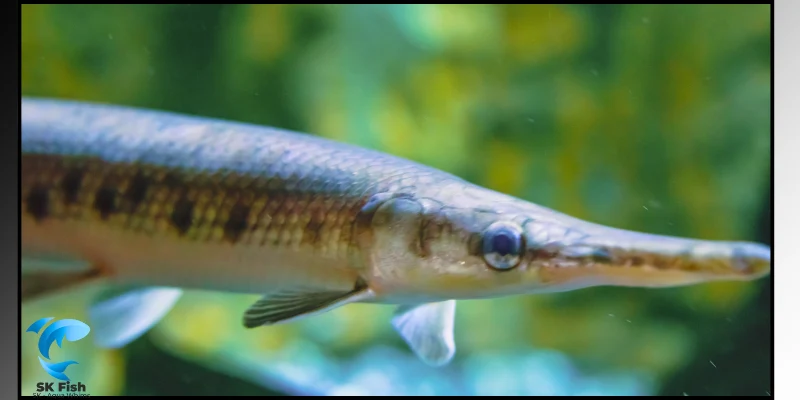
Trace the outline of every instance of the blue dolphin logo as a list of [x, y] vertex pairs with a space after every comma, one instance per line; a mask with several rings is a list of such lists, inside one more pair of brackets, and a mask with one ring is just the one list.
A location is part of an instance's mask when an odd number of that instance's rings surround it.
[[[49, 353], [52, 343], [56, 342], [60, 348], [64, 339], [71, 341], [77, 341], [87, 336], [90, 331], [89, 326], [79, 320], [71, 319], [65, 319], [56, 321], [46, 328], [41, 334], [38, 343], [38, 348], [41, 355], [46, 359], [50, 359]], [[69, 360], [57, 363], [50, 363], [39, 357], [40, 363], [45, 371], [54, 378], [65, 381], [70, 380], [64, 372], [69, 365], [78, 364], [76, 361]], [[26, 332], [38, 333], [53, 317], [47, 317], [39, 320], [30, 325]]]

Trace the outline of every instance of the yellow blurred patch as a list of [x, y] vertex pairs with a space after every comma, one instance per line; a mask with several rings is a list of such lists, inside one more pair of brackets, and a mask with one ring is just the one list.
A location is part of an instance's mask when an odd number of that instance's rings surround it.
[[509, 54], [518, 62], [540, 63], [550, 59], [576, 53], [583, 46], [584, 38], [583, 28], [586, 24], [582, 17], [577, 13], [573, 7], [566, 5], [543, 5], [512, 5], [506, 6], [506, 12], [505, 41]]
[[526, 171], [529, 157], [521, 151], [519, 147], [506, 142], [494, 141], [489, 143], [488, 151], [486, 152], [486, 156], [490, 162], [486, 163], [486, 183], [490, 188], [504, 193], [517, 194], [521, 193], [525, 183], [525, 174], [521, 172]]
[[448, 51], [458, 52], [472, 56], [496, 52], [501, 39], [498, 28], [499, 18], [497, 6], [472, 4], [468, 5], [460, 4], [429, 4], [413, 6], [418, 10], [416, 24], [419, 32], [424, 32], [429, 42], [437, 43]]
[[[452, 172], [458, 170], [465, 163], [469, 162], [471, 131], [472, 133], [471, 117], [472, 107], [478, 98], [483, 82], [480, 70], [473, 67], [462, 67], [442, 59], [437, 59], [421, 64], [408, 73], [408, 99], [404, 99], [401, 111], [414, 127], [405, 133], [405, 138], [400, 135], [402, 131], [395, 131], [395, 143], [403, 143], [403, 146], [410, 146], [407, 156], [437, 168]], [[393, 112], [389, 107], [385, 112]]]
[[313, 111], [308, 113], [310, 132], [331, 139], [339, 141], [346, 142], [348, 137], [348, 115], [344, 106], [344, 81], [340, 78], [331, 78], [325, 82], [326, 89], [321, 92], [318, 97], [315, 95], [309, 106]]
[[596, 100], [589, 91], [573, 73], [566, 72], [560, 75], [557, 81], [558, 89], [556, 116], [556, 130], [559, 134], [561, 143], [556, 159], [557, 176], [561, 191], [558, 202], [560, 210], [580, 218], [585, 217], [582, 197], [579, 191], [579, 184], [583, 177], [584, 172], [588, 169], [587, 160], [580, 158], [591, 134], [603, 134], [596, 129], [599, 111]]
[[198, 351], [206, 352], [214, 349], [230, 334], [230, 309], [225, 302], [211, 301], [211, 298], [217, 299], [219, 297], [214, 294], [187, 293], [181, 300], [161, 322], [158, 328], [167, 330], [170, 336], [176, 337], [178, 341]]
[[23, 92], [45, 90], [61, 97], [70, 98], [76, 98], [88, 91], [86, 87], [80, 83], [81, 79], [64, 51], [52, 51], [59, 48], [59, 36], [50, 20], [48, 5], [22, 5], [22, 63], [21, 68]]
[[596, 305], [586, 309], [548, 310], [536, 311], [537, 317], [531, 333], [531, 345], [542, 348], [551, 348], [574, 355], [586, 360], [594, 360], [604, 363], [611, 359], [619, 367], [646, 371], [661, 375], [669, 374], [681, 366], [691, 354], [691, 335], [679, 325], [665, 325], [649, 319], [644, 314], [626, 306], [621, 302], [606, 302], [604, 306]]
[[97, 352], [97, 356], [91, 361], [95, 364], [91, 371], [90, 378], [86, 380], [91, 383], [91, 387], [90, 391], [91, 395], [105, 396], [110, 395], [120, 395], [124, 389], [126, 368], [125, 359], [120, 351], [116, 350], [104, 350]]
[[694, 309], [716, 312], [729, 312], [738, 309], [750, 300], [756, 293], [758, 287], [755, 283], [732, 282], [713, 282], [702, 285], [686, 287], [685, 301], [690, 304]]
[[684, 366], [694, 353], [691, 334], [679, 325], [662, 325], [655, 323], [637, 331], [638, 334], [629, 335], [627, 343], [632, 351], [628, 353], [631, 357], [622, 357], [620, 363], [622, 367], [644, 367], [657, 374], [663, 376], [669, 375]]
[[684, 163], [676, 165], [673, 179], [669, 182], [670, 188], [678, 200], [683, 204], [688, 215], [687, 221], [690, 225], [689, 231], [694, 236], [701, 239], [716, 240], [724, 240], [731, 239], [730, 234], [732, 230], [732, 221], [724, 212], [723, 208], [716, 206], [719, 190], [717, 183], [708, 170], [698, 167], [690, 158], [686, 158]]
[[248, 342], [252, 342], [252, 346], [246, 347], [265, 353], [271, 353], [280, 350], [290, 343], [296, 334], [296, 326], [280, 325], [257, 328], [251, 332], [242, 332], [242, 329], [237, 332], [230, 332], [232, 337], [243, 336], [247, 338]]
[[412, 72], [412, 87], [414, 88], [415, 100], [419, 101], [420, 105], [426, 112], [437, 117], [445, 119], [449, 119], [460, 101], [463, 95], [455, 72], [455, 68], [444, 60], [435, 60], [435, 61], [421, 65]]
[[382, 147], [401, 157], [414, 158], [414, 147], [419, 145], [416, 140], [420, 135], [418, 133], [420, 129], [416, 124], [407, 104], [395, 91], [387, 91], [380, 99], [373, 118], [374, 122], [373, 130], [380, 133], [380, 142]]
[[39, 5], [23, 4], [21, 7], [21, 66], [21, 84], [23, 92], [31, 90], [35, 83], [34, 77], [38, 75], [36, 70], [32, 66], [36, 59], [42, 58], [44, 53], [42, 48], [41, 37], [47, 35], [43, 31], [47, 31], [51, 25], [47, 23], [46, 12], [48, 5]]
[[175, 307], [156, 328], [157, 333], [172, 347], [180, 353], [192, 356], [206, 356], [217, 352], [231, 344], [236, 348], [246, 349], [257, 352], [269, 353], [285, 346], [296, 333], [297, 326], [292, 324], [280, 325], [251, 329], [245, 329], [241, 323], [241, 313], [258, 297], [246, 296], [242, 297], [223, 293], [194, 293]]
[[[434, 68], [428, 73], [417, 74], [413, 76], [424, 76], [423, 80], [427, 83], [427, 88], [424, 92], [419, 86], [414, 94], [414, 102], [420, 101], [425, 103], [417, 107], [411, 108], [410, 101], [396, 90], [390, 89], [383, 94], [373, 118], [373, 130], [380, 133], [381, 146], [387, 152], [424, 163], [450, 172], [456, 169], [466, 160], [468, 137], [466, 127], [468, 119], [460, 103], [453, 75], [448, 72], [447, 68], [441, 69]], [[419, 110], [425, 113], [414, 114]]]
[[[743, 12], [749, 17], [754, 15], [758, 16], [754, 18], [744, 18], [748, 33], [755, 35], [763, 34], [770, 31], [771, 23], [771, 4], [762, 4], [758, 5], [751, 5]], [[749, 7], [755, 7], [755, 10], [754, 10]]]
[[245, 47], [245, 55], [252, 60], [267, 64], [278, 58], [288, 45], [289, 20], [287, 18], [287, 5], [277, 4], [255, 4], [249, 6], [244, 10], [243, 33], [244, 38], [241, 42]]
[[664, 85], [667, 92], [669, 101], [666, 114], [670, 123], [677, 126], [670, 129], [673, 134], [688, 135], [694, 133], [686, 128], [686, 124], [693, 121], [686, 120], [697, 112], [698, 104], [703, 103], [703, 97], [708, 92], [704, 88], [707, 84], [704, 78], [702, 65], [706, 57], [702, 56], [702, 46], [696, 45], [691, 48], [682, 48], [680, 56], [672, 59], [668, 64], [668, 81]]
[[371, 304], [351, 304], [333, 311], [337, 317], [341, 319], [340, 323], [345, 327], [345, 334], [335, 339], [338, 344], [344, 346], [369, 345], [370, 341], [376, 339], [379, 333], [384, 331], [381, 326], [388, 326], [390, 317], [386, 312], [386, 308], [379, 305]]

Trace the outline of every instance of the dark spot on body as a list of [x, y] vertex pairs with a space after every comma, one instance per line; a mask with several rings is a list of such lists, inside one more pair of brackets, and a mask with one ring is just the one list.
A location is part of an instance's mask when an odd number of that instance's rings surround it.
[[640, 256], [633, 256], [632, 258], [631, 256], [630, 262], [632, 266], [642, 266], [644, 263], [644, 259]]
[[277, 178], [272, 178], [274, 179], [270, 179], [267, 183], [267, 190], [272, 191], [281, 191], [286, 190], [286, 183], [284, 180]]
[[250, 211], [250, 207], [241, 202], [237, 202], [233, 207], [230, 212], [227, 220], [224, 226], [224, 239], [232, 243], [236, 243], [244, 232], [245, 232], [248, 226], [248, 218]]
[[548, 260], [554, 258], [557, 254], [553, 251], [548, 249], [542, 248], [537, 248], [539, 249], [534, 249], [532, 252], [534, 261], [535, 260]]
[[176, 203], [170, 218], [171, 223], [175, 226], [181, 236], [186, 234], [192, 225], [193, 221], [193, 212], [195, 204], [185, 197], [181, 197]]
[[64, 203], [67, 205], [73, 204], [77, 202], [85, 172], [82, 168], [72, 168], [63, 178], [61, 184], [61, 188], [64, 194]]
[[418, 232], [416, 243], [412, 244], [411, 248], [412, 252], [416, 253], [422, 258], [426, 258], [430, 256], [431, 252], [429, 238], [429, 232], [432, 227], [433, 222], [429, 218], [424, 218], [420, 225]]
[[321, 237], [321, 233], [324, 223], [324, 218], [312, 218], [306, 226], [303, 233], [302, 243], [311, 245], [315, 247], [319, 244]]
[[168, 187], [172, 189], [182, 186], [183, 182], [181, 178], [177, 173], [173, 172], [167, 172], [163, 179], [163, 184]]
[[103, 186], [96, 192], [93, 208], [99, 212], [101, 218], [104, 220], [108, 219], [112, 214], [118, 211], [118, 192], [116, 188], [109, 186]]
[[[673, 269], [677, 270], [686, 269], [687, 265], [681, 258], [675, 257], [653, 257], [650, 262], [655, 268], [663, 270], [669, 270]], [[645, 260], [643, 260], [641, 265], [645, 264]]]
[[43, 220], [48, 217], [50, 204], [49, 203], [49, 190], [43, 185], [36, 185], [31, 190], [26, 199], [26, 204], [27, 212], [38, 222]]
[[[670, 265], [673, 265], [673, 268], [693, 272], [700, 271], [700, 264], [696, 262], [690, 261], [681, 262], [680, 260], [676, 260]], [[718, 259], [718, 263], [724, 265], [724, 261]]]
[[130, 204], [130, 212], [133, 213], [144, 200], [151, 182], [140, 170], [132, 179], [128, 188], [125, 194], [125, 200]]

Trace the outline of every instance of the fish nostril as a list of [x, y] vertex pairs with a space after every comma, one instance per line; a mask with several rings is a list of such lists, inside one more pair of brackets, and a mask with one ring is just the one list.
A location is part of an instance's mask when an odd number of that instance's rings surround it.
[[597, 263], [603, 263], [608, 264], [612, 263], [612, 258], [611, 254], [608, 250], [604, 249], [595, 249], [590, 256], [592, 260]]

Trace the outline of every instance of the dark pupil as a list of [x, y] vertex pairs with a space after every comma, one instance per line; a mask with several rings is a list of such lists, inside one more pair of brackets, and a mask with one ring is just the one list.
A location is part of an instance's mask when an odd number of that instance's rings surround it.
[[494, 252], [499, 254], [501, 256], [505, 256], [509, 254], [515, 253], [515, 246], [513, 240], [511, 236], [505, 233], [501, 233], [496, 235], [493, 239], [492, 245]]

